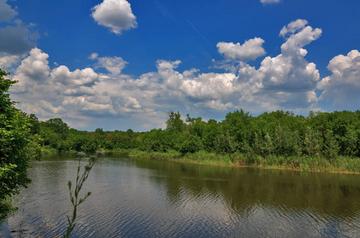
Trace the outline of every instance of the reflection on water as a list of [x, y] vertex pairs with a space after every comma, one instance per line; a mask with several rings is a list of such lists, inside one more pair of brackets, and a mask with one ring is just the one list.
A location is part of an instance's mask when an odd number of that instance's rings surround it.
[[[360, 176], [325, 174], [304, 174], [293, 172], [246, 169], [235, 169], [200, 166], [160, 161], [125, 160], [115, 160], [107, 159], [99, 161], [95, 166], [86, 184], [86, 190], [92, 191], [91, 197], [82, 205], [74, 237], [230, 237], [360, 237]], [[69, 204], [66, 184], [76, 173], [76, 161], [57, 161], [35, 162], [29, 172], [32, 182], [16, 199], [19, 209], [7, 222], [0, 225], [0, 236], [9, 237], [53, 237], [60, 236], [66, 228], [65, 217], [69, 210]]]

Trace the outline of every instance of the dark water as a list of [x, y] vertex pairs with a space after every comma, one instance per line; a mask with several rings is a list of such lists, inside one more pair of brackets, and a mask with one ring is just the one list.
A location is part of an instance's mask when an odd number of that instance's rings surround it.
[[[203, 237], [209, 238], [214, 237], [360, 237], [360, 176], [325, 174], [304, 174], [293, 172], [262, 170], [217, 168], [156, 161], [113, 160], [108, 159], [97, 162], [87, 182], [85, 189], [92, 192], [91, 197], [82, 205], [74, 237]], [[19, 209], [7, 222], [0, 225], [0, 237], [59, 237], [66, 227], [65, 216], [70, 211], [66, 184], [69, 179], [73, 179], [76, 167], [76, 161], [49, 161], [45, 162], [34, 162], [29, 173], [33, 183], [15, 199]]]

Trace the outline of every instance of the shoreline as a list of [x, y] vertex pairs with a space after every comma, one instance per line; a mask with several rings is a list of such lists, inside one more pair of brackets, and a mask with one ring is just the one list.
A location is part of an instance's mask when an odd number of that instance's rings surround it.
[[[302, 157], [287, 157], [273, 156], [269, 158], [258, 157], [249, 163], [248, 159], [238, 154], [226, 154], [224, 155], [204, 152], [182, 155], [176, 152], [149, 152], [133, 150], [127, 151], [108, 151], [104, 153], [107, 155], [120, 155], [132, 159], [164, 160], [172, 162], [190, 164], [221, 167], [236, 168], [249, 168], [269, 170], [279, 170], [299, 172], [322, 173], [342, 174], [355, 175], [360, 175], [360, 158], [339, 157], [331, 161], [324, 158]], [[279, 161], [287, 161], [278, 163], [274, 162], [274, 158]]]
[[[108, 156], [115, 158], [124, 157], [122, 158], [166, 161], [178, 163], [202, 165], [207, 166], [234, 168], [249, 168], [269, 170], [278, 170], [299, 172], [322, 173], [360, 175], [360, 158], [340, 157], [330, 160], [320, 157], [294, 157], [274, 156], [272, 155], [265, 158], [258, 156], [247, 157], [240, 154], [218, 154], [201, 151], [195, 153], [182, 155], [181, 153], [175, 151], [163, 152], [152, 152], [128, 149], [124, 150], [109, 150], [99, 151], [95, 154], [89, 155], [87, 156], [93, 156], [95, 155], [100, 158]], [[48, 153], [39, 160], [46, 160], [64, 156], [74, 158], [79, 157], [84, 157], [84, 153], [71, 151], [69, 151], [62, 153]]]

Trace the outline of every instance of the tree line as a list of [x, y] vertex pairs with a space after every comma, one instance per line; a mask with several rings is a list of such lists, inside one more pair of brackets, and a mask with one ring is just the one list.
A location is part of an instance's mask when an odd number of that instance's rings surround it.
[[182, 154], [192, 153], [203, 151], [221, 154], [238, 153], [248, 156], [257, 156], [266, 157], [271, 155], [276, 156], [294, 156], [323, 157], [330, 160], [339, 156], [360, 157], [360, 111], [352, 112], [348, 111], [327, 113], [323, 112], [312, 112], [307, 117], [283, 111], [268, 112], [257, 116], [253, 116], [247, 112], [240, 110], [227, 114], [224, 120], [220, 121], [212, 120], [204, 120], [200, 118], [193, 118], [188, 115], [184, 120], [179, 112], [170, 112], [165, 129], [155, 129], [145, 132], [136, 132], [132, 130], [122, 131], [105, 131], [99, 128], [92, 132], [75, 130], [71, 128], [59, 118], [39, 122], [33, 117], [41, 147], [50, 148], [59, 152], [74, 151], [89, 153], [94, 153], [100, 150], [134, 149], [144, 151], [165, 152], [176, 151]]

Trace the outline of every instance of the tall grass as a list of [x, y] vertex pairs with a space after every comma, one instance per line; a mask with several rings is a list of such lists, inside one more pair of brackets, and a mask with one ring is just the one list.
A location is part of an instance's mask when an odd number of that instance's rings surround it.
[[237, 153], [229, 154], [220, 154], [201, 151], [194, 153], [190, 153], [183, 155], [180, 153], [175, 151], [161, 152], [154, 152], [135, 150], [127, 151], [127, 157], [131, 158], [144, 159], [169, 160], [173, 160], [178, 162], [182, 162], [218, 166], [241, 167], [252, 167], [276, 169], [286, 169], [302, 171], [319, 172], [355, 173], [360, 173], [360, 158], [342, 157], [338, 157], [334, 159], [327, 159], [323, 157], [286, 156], [281, 156], [271, 155], [264, 157], [256, 155], [249, 155]]

